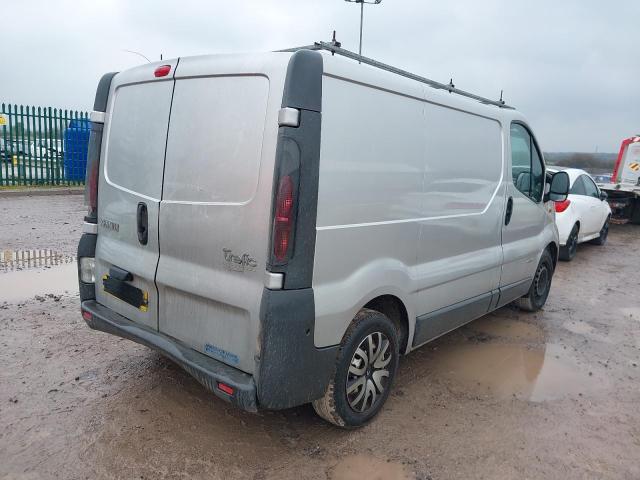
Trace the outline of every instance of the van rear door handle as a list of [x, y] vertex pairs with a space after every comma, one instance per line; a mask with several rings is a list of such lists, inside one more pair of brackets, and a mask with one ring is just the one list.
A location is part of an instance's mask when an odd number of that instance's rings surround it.
[[513, 198], [509, 197], [507, 202], [505, 218], [505, 226], [509, 225], [511, 218], [513, 210]]
[[148, 241], [148, 210], [146, 204], [142, 202], [140, 202], [137, 207], [137, 233], [138, 239], [140, 244], [146, 245]]

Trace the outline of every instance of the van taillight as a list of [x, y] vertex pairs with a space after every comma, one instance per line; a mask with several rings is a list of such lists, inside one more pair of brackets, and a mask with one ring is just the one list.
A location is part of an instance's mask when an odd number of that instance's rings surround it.
[[273, 252], [275, 257], [278, 262], [284, 261], [287, 257], [292, 234], [294, 197], [294, 183], [290, 175], [286, 175], [280, 179], [277, 192], [275, 213], [273, 227]]
[[97, 208], [98, 186], [98, 180], [99, 162], [95, 161], [89, 165], [89, 170], [87, 176], [87, 182], [86, 186], [87, 192], [87, 201], [89, 208], [89, 217], [96, 218], [97, 216]]
[[566, 199], [566, 200], [559, 202], [555, 202], [555, 211], [558, 213], [564, 212], [569, 206], [571, 202], [570, 200]]
[[91, 131], [89, 137], [86, 174], [85, 183], [85, 203], [88, 207], [88, 214], [84, 221], [97, 224], [98, 183], [100, 164], [100, 157], [104, 124], [104, 112], [97, 112], [92, 112]]

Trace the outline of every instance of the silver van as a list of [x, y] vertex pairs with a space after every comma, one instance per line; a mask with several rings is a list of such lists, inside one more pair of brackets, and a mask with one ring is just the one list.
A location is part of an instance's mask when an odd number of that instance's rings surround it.
[[88, 212], [78, 250], [82, 314], [88, 326], [153, 347], [180, 365], [215, 395], [247, 411], [287, 408], [311, 402], [321, 417], [341, 427], [359, 427], [374, 417], [388, 398], [400, 356], [512, 301], [531, 312], [540, 309], [547, 299], [559, 248], [552, 201], [567, 197], [567, 174], [547, 175], [540, 148], [523, 116], [512, 108], [352, 54], [332, 44], [322, 43], [306, 48], [264, 54], [199, 56], [145, 65], [100, 79], [92, 117], [87, 179]]

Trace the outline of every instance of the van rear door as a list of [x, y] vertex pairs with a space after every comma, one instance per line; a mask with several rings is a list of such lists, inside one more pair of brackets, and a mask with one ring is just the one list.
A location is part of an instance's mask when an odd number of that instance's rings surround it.
[[96, 300], [131, 320], [154, 329], [158, 329], [157, 292], [154, 280], [159, 254], [158, 219], [167, 132], [174, 80], [172, 76], [177, 60], [165, 64], [171, 66], [171, 74], [156, 79], [154, 73], [158, 65], [146, 65], [118, 74], [112, 83], [105, 124], [105, 138], [101, 158], [101, 169], [98, 193], [98, 237], [96, 247]]
[[[260, 302], [263, 290], [269, 231], [275, 143], [277, 136], [277, 110], [282, 97], [269, 101], [270, 80], [266, 73], [251, 71], [252, 62], [233, 61], [230, 57], [195, 57], [182, 59], [177, 71], [167, 146], [163, 193], [160, 209], [160, 226], [161, 250], [156, 279], [160, 297], [159, 330], [185, 343], [194, 349], [249, 373], [253, 373], [258, 334]], [[268, 110], [270, 121], [265, 123]]]

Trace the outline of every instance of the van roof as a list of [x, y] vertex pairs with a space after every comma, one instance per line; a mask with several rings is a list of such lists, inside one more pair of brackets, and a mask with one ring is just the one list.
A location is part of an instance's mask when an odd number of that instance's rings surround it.
[[[520, 112], [498, 100], [492, 100], [460, 90], [454, 87], [436, 82], [400, 69], [386, 65], [337, 47], [330, 49], [324, 49], [325, 43], [320, 42], [314, 45], [271, 52], [236, 54], [221, 54], [181, 57], [178, 69], [181, 78], [201, 75], [204, 68], [210, 74], [229, 72], [229, 68], [238, 73], [264, 71], [270, 75], [281, 71], [292, 54], [300, 50], [315, 50], [323, 56], [323, 73], [327, 76], [358, 83], [419, 100], [437, 104], [493, 119], [506, 123], [516, 120], [528, 123]], [[137, 81], [140, 76], [148, 76], [148, 67], [155, 67], [168, 63], [164, 62], [156, 62], [127, 70], [127, 83]], [[348, 52], [348, 56], [336, 53]], [[357, 63], [358, 59], [362, 60], [362, 64]]]

